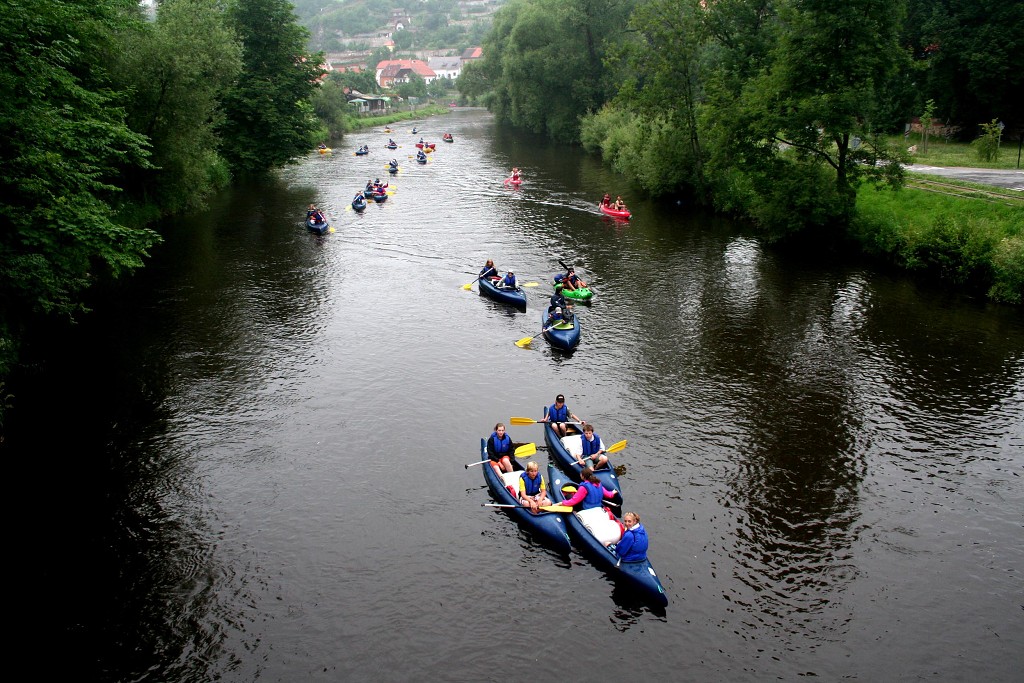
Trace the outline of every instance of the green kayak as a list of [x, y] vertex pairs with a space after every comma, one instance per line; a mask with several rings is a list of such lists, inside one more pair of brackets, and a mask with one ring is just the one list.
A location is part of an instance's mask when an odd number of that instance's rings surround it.
[[588, 288], [584, 287], [576, 290], [571, 290], [563, 289], [562, 294], [567, 300], [588, 301], [594, 296], [593, 292]]

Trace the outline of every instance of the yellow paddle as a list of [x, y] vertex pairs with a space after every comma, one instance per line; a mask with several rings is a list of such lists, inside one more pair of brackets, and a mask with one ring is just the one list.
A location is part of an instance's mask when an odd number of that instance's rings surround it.
[[[511, 425], [522, 425], [543, 424], [543, 422], [530, 418], [524, 417], [511, 417], [509, 421]], [[567, 424], [579, 425], [583, 423], [579, 422], [567, 422]]]
[[[513, 456], [517, 458], [521, 458], [530, 456], [536, 454], [537, 451], [535, 443], [527, 443], [515, 449]], [[492, 461], [489, 459], [467, 464], [465, 466], [466, 470], [471, 466], [481, 465]]]

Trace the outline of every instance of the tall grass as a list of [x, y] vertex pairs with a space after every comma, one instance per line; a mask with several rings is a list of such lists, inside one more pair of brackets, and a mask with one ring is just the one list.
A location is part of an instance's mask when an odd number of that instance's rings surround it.
[[852, 234], [869, 254], [881, 255], [905, 268], [930, 274], [945, 281], [983, 291], [994, 300], [1011, 303], [1024, 303], [1024, 208], [972, 198], [954, 197], [909, 189], [880, 191], [866, 186], [858, 192], [856, 219], [852, 227]]

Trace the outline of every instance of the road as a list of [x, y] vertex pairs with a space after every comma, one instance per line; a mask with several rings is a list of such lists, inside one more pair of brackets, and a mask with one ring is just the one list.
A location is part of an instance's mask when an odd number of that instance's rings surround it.
[[945, 177], [970, 182], [995, 186], [1024, 192], [1024, 171], [1020, 170], [987, 169], [960, 167], [939, 167], [917, 164], [910, 164], [905, 167], [908, 171]]

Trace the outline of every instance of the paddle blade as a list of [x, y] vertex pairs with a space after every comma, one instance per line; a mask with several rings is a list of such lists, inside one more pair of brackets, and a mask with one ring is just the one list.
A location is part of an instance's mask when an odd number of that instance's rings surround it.
[[523, 283], [519, 286], [526, 287], [536, 287], [540, 285], [540, 283], [536, 282], [526, 282], [528, 283]]
[[542, 506], [538, 509], [549, 512], [553, 512], [566, 513], [573, 512], [573, 508], [568, 506], [560, 505], [551, 505], [547, 506]]
[[627, 440], [623, 440], [613, 444], [606, 449], [605, 450], [606, 453], [613, 453], [618, 452], [622, 450], [627, 446]]
[[569, 484], [562, 487], [562, 492], [572, 494], [577, 491], [577, 486]]
[[463, 289], [467, 291], [471, 291], [472, 286], [473, 282], [466, 284], [462, 286]]
[[511, 425], [528, 425], [537, 424], [538, 421], [531, 418], [523, 417], [511, 417], [509, 421]]
[[515, 341], [515, 345], [521, 348], [524, 348], [529, 345], [532, 341], [534, 337], [526, 337]]
[[536, 454], [537, 450], [535, 443], [528, 443], [515, 449], [514, 454], [516, 458], [527, 457]]

